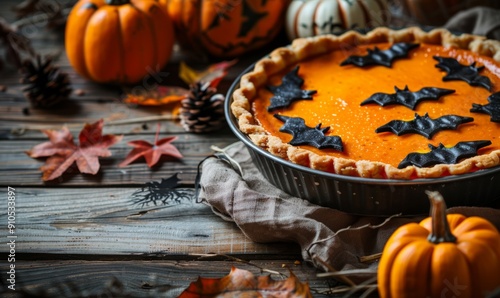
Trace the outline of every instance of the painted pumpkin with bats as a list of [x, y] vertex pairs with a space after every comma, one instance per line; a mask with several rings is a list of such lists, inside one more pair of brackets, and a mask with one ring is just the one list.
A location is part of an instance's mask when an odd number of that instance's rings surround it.
[[281, 31], [285, 10], [288, 0], [164, 0], [159, 0], [167, 6], [169, 14], [173, 20], [179, 42], [184, 49], [200, 53], [206, 53], [219, 57], [233, 57], [261, 47], [271, 41]]

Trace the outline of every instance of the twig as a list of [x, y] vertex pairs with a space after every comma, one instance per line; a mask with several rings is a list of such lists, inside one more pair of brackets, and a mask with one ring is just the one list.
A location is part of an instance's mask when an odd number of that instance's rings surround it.
[[333, 294], [346, 293], [349, 294], [345, 296], [347, 296], [359, 290], [365, 290], [376, 289], [378, 288], [377, 285], [356, 285], [351, 287], [347, 286], [340, 286], [333, 289], [329, 292], [329, 293]]
[[12, 60], [17, 68], [20, 70], [22, 68], [23, 60], [23, 55], [27, 55], [29, 59], [33, 59], [36, 55], [34, 50], [31, 45], [30, 40], [21, 34], [16, 32], [15, 28], [11, 25], [4, 19], [0, 17], [0, 42], [5, 44], [8, 55], [8, 59]]
[[[178, 119], [178, 116], [174, 116], [169, 114], [165, 115], [157, 116], [150, 116], [119, 120], [109, 121], [105, 121], [106, 126], [114, 126], [131, 124], [157, 121], [166, 120], [174, 120]], [[35, 130], [42, 130], [59, 129], [61, 126], [47, 125], [36, 125], [31, 126], [26, 126], [14, 128], [10, 131], [14, 135], [23, 135], [26, 131]], [[78, 128], [83, 126], [83, 123], [72, 123], [64, 125], [69, 128]]]
[[351, 288], [345, 295], [344, 297], [351, 297], [351, 295], [359, 291], [360, 290], [365, 290], [364, 294], [360, 297], [365, 297], [375, 290], [378, 289], [377, 281], [377, 277], [375, 276], [376, 277], [367, 280], [356, 286]]
[[350, 275], [376, 275], [377, 272], [372, 270], [362, 269], [353, 269], [351, 270], [345, 270], [330, 272], [319, 273], [318, 272], [317, 277], [338, 277]]
[[66, 22], [67, 18], [71, 11], [77, 0], [70, 1], [66, 1], [66, 3], [60, 3], [60, 1], [42, 0], [24, 0], [13, 7], [12, 9], [17, 15], [17, 21], [12, 24], [17, 30], [25, 26], [32, 26], [41, 27], [45, 26], [52, 28], [62, 25]]
[[365, 256], [363, 256], [359, 257], [359, 261], [363, 263], [367, 263], [375, 261], [379, 259], [382, 255], [382, 253], [376, 253], [371, 255]]
[[11, 25], [17, 30], [27, 25], [41, 26], [38, 24], [50, 23], [54, 23], [58, 21], [60, 21], [56, 17], [55, 21], [53, 18], [57, 16], [58, 13], [62, 14], [59, 17], [64, 21], [71, 11], [72, 8], [65, 8], [60, 11], [53, 14], [53, 15], [45, 13], [37, 13], [20, 19], [12, 23]]
[[[357, 269], [347, 270], [338, 271], [333, 268], [327, 263], [315, 255], [311, 257], [320, 263], [327, 268], [328, 268], [329, 272], [317, 274], [317, 277], [333, 277], [338, 279], [348, 284], [347, 286], [340, 286], [332, 288], [329, 293], [331, 294], [346, 293], [345, 297], [350, 297], [350, 295], [361, 290], [365, 290], [363, 294], [359, 297], [368, 297], [373, 291], [377, 290], [378, 286], [376, 282], [377, 280], [377, 272], [372, 270], [361, 269]], [[351, 275], [362, 275], [374, 275], [372, 277], [359, 284], [354, 283], [351, 279], [346, 276]]]
[[[243, 171], [239, 163], [227, 154], [225, 149], [222, 149], [214, 145], [213, 144], [210, 148], [214, 151], [219, 153], [221, 154], [229, 161], [233, 168], [237, 169], [239, 172], [240, 176], [243, 176]], [[217, 157], [217, 154], [216, 155]]]
[[373, 229], [377, 229], [381, 227], [387, 223], [394, 218], [403, 215], [400, 213], [389, 216], [382, 223], [374, 225], [370, 223], [356, 227], [348, 226], [337, 231], [332, 235], [317, 241], [311, 244], [307, 250], [309, 253], [310, 251], [314, 245], [325, 242], [335, 237], [339, 234], [347, 231], [360, 230], [368, 228]]
[[364, 298], [369, 297], [370, 294], [378, 290], [378, 285], [376, 284], [369, 287], [369, 288], [365, 290], [365, 291], [360, 297], [360, 298]]
[[167, 115], [155, 116], [150, 116], [134, 118], [110, 121], [105, 124], [110, 125], [120, 125], [137, 123], [148, 122], [164, 120], [176, 120], [180, 117], [169, 114], [165, 114]]
[[189, 255], [196, 256], [203, 258], [224, 257], [237, 262], [246, 264], [257, 268], [263, 272], [278, 275], [282, 277], [287, 277], [286, 275], [277, 271], [272, 270], [264, 268], [245, 260], [228, 255], [222, 254], [211, 253], [205, 254], [190, 253]]
[[[313, 255], [312, 258], [317, 261], [321, 263], [324, 266], [331, 272], [340, 272], [336, 270], [331, 266], [323, 260], [316, 255]], [[350, 286], [352, 287], [357, 285], [351, 280], [351, 279], [344, 275], [338, 275], [337, 277], [342, 281], [346, 283]]]

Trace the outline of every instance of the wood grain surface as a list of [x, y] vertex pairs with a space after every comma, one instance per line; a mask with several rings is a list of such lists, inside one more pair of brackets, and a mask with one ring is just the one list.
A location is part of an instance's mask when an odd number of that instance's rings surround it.
[[[18, 71], [7, 60], [0, 69], [0, 83], [6, 90], [0, 93], [0, 184], [2, 191], [0, 200], [0, 231], [5, 243], [8, 234], [7, 187], [15, 188], [16, 219], [15, 224], [16, 245], [15, 250], [16, 292], [9, 290], [7, 280], [9, 245], [1, 245], [0, 272], [0, 297], [175, 297], [199, 277], [222, 277], [228, 274], [232, 266], [249, 270], [257, 275], [269, 274], [276, 279], [283, 279], [293, 272], [302, 282], [308, 282], [315, 296], [326, 297], [331, 287], [338, 284], [335, 280], [318, 278], [316, 268], [301, 262], [300, 247], [291, 243], [255, 243], [246, 238], [234, 223], [222, 219], [213, 213], [210, 207], [197, 201], [194, 195], [194, 186], [198, 163], [214, 153], [210, 146], [224, 147], [238, 140], [227, 127], [211, 134], [194, 134], [186, 132], [172, 113], [172, 107], [138, 107], [123, 103], [124, 95], [132, 90], [147, 90], [151, 84], [188, 87], [178, 76], [180, 60], [195, 68], [202, 69], [213, 62], [204, 57], [187, 56], [177, 48], [171, 60], [161, 73], [159, 80], [140, 83], [133, 86], [111, 86], [96, 84], [81, 77], [72, 69], [64, 52], [64, 28], [48, 29], [40, 24], [31, 23], [21, 32], [27, 35], [37, 53], [54, 57], [55, 65], [68, 74], [73, 92], [67, 102], [50, 109], [34, 109], [26, 100]], [[72, 168], [59, 179], [48, 182], [41, 181], [40, 167], [45, 159], [33, 159], [26, 155], [26, 151], [48, 139], [40, 130], [68, 128], [76, 139], [84, 123], [91, 123], [100, 119], [104, 120], [104, 133], [123, 135], [123, 140], [110, 148], [112, 156], [100, 159], [101, 169], [97, 175], [85, 175]], [[185, 157], [178, 159], [165, 157], [152, 169], [139, 160], [124, 168], [117, 167], [131, 149], [126, 142], [139, 139], [153, 142], [158, 122], [160, 125], [160, 137], [178, 136], [173, 143]], [[226, 94], [231, 84], [242, 71], [273, 48], [288, 43], [282, 36], [266, 48], [240, 58], [217, 88], [219, 93]], [[158, 181], [176, 174], [180, 181], [176, 196], [147, 199], [141, 191], [147, 182]], [[16, 22], [16, 17], [11, 8], [19, 1], [3, 0], [0, 4], [0, 17], [9, 22]], [[45, 0], [58, 5], [63, 5], [70, 0]], [[1, 58], [5, 54], [0, 44]]]
[[[186, 196], [179, 195], [164, 202], [160, 199], [155, 201], [145, 200], [140, 196], [134, 195], [141, 189], [127, 188], [35, 188], [19, 187], [16, 192], [16, 229], [18, 238], [17, 251], [21, 254], [67, 254], [74, 255], [83, 254], [109, 256], [131, 255], [147, 257], [159, 257], [166, 255], [204, 254], [209, 253], [243, 255], [275, 254], [296, 256], [300, 254], [296, 246], [285, 244], [267, 245], [254, 243], [245, 237], [234, 223], [223, 220], [214, 215], [210, 207], [202, 203], [197, 203], [192, 188], [177, 189]], [[7, 222], [7, 213], [1, 213], [0, 222]], [[0, 230], [5, 236], [7, 227], [1, 224]], [[8, 245], [0, 246], [0, 251], [8, 252]]]

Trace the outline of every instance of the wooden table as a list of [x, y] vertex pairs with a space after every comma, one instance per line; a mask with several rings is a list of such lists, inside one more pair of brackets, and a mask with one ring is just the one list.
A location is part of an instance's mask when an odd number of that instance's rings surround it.
[[[126, 142], [138, 139], [153, 141], [158, 117], [164, 117], [171, 111], [161, 107], [146, 108], [128, 106], [121, 101], [123, 93], [120, 87], [98, 85], [79, 76], [71, 67], [64, 52], [64, 32], [33, 24], [26, 32], [38, 54], [56, 54], [55, 64], [69, 75], [73, 90], [83, 90], [83, 96], [73, 92], [69, 101], [52, 109], [46, 110], [32, 108], [23, 95], [18, 73], [12, 66], [2, 68], [0, 84], [7, 88], [0, 95], [0, 182], [2, 186], [0, 224], [2, 239], [1, 278], [3, 297], [22, 297], [24, 293], [44, 293], [49, 297], [109, 293], [114, 290], [135, 297], [149, 296], [175, 297], [199, 276], [208, 277], [221, 277], [229, 273], [232, 266], [248, 270], [257, 275], [269, 274], [265, 270], [273, 270], [283, 275], [271, 274], [274, 279], [281, 279], [293, 272], [301, 281], [308, 282], [315, 296], [323, 296], [335, 281], [316, 277], [317, 270], [301, 260], [299, 247], [289, 243], [259, 244], [248, 240], [233, 223], [222, 220], [205, 205], [197, 203], [194, 197], [176, 202], [143, 205], [135, 202], [133, 194], [148, 182], [157, 181], [178, 174], [182, 190], [193, 193], [198, 162], [213, 153], [211, 146], [225, 147], [237, 140], [228, 128], [209, 134], [195, 134], [186, 132], [176, 119], [161, 119], [161, 137], [178, 136], [174, 144], [185, 157], [180, 160], [164, 157], [159, 164], [151, 169], [143, 162], [136, 162], [124, 168], [117, 167], [131, 149]], [[32, 159], [24, 152], [48, 139], [39, 129], [48, 128], [59, 129], [66, 124], [76, 138], [84, 123], [91, 123], [104, 118], [104, 133], [123, 135], [123, 140], [111, 147], [112, 157], [100, 158], [101, 168], [97, 175], [84, 175], [74, 169], [55, 181], [43, 183], [39, 169], [45, 159]], [[238, 74], [255, 60], [286, 39], [282, 38], [269, 47], [240, 59], [220, 85], [218, 91], [224, 94]], [[182, 84], [177, 75], [180, 61], [187, 58], [177, 51], [165, 71], [171, 74], [158, 84], [171, 85]], [[7, 194], [9, 186], [15, 190], [15, 238], [8, 238]], [[17, 1], [10, 0], [0, 2], [0, 15], [10, 22], [16, 20], [10, 9]], [[7, 289], [8, 269], [15, 263], [15, 292]], [[8, 262], [9, 244], [10, 240], [15, 240], [15, 262]]]

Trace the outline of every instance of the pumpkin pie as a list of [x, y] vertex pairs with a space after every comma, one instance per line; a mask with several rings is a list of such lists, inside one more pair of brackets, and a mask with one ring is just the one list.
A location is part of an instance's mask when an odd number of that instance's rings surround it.
[[364, 35], [351, 31], [340, 36], [326, 35], [294, 40], [290, 46], [276, 49], [267, 57], [258, 61], [253, 69], [241, 77], [238, 88], [234, 91], [231, 111], [237, 120], [239, 129], [257, 145], [275, 155], [296, 164], [331, 173], [368, 178], [399, 179], [433, 178], [468, 173], [498, 166], [500, 161], [500, 42], [465, 34], [457, 36], [444, 29], [436, 29], [429, 32], [413, 27], [400, 30], [378, 28]]

